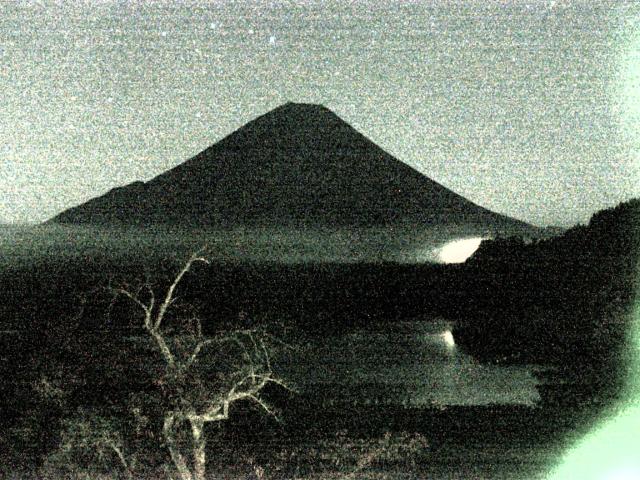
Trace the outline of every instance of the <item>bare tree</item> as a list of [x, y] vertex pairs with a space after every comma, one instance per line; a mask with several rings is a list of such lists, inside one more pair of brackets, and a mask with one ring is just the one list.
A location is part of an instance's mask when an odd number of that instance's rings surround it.
[[[203, 427], [210, 422], [218, 422], [229, 419], [231, 405], [242, 400], [252, 401], [270, 415], [275, 415], [273, 408], [259, 395], [269, 383], [287, 387], [274, 373], [272, 368], [268, 336], [256, 330], [247, 329], [230, 331], [211, 336], [203, 334], [201, 320], [195, 315], [181, 321], [182, 333], [170, 335], [165, 325], [167, 313], [176, 302], [176, 291], [183, 278], [196, 263], [210, 264], [200, 251], [191, 256], [160, 297], [157, 297], [149, 278], [141, 287], [134, 291], [126, 287], [110, 288], [116, 297], [121, 295], [129, 299], [143, 313], [143, 327], [159, 351], [164, 365], [164, 373], [156, 380], [168, 399], [163, 414], [163, 436], [179, 480], [204, 480], [206, 473], [206, 440]], [[184, 426], [190, 434], [190, 455], [186, 455], [179, 434]]]

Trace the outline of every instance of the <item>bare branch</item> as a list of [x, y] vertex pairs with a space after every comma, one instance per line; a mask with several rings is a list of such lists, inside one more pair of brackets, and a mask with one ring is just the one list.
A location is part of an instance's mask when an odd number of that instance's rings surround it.
[[295, 351], [298, 350], [296, 347], [269, 333], [263, 333], [263, 337], [269, 339], [269, 341], [275, 344], [277, 344], [283, 347], [287, 350], [291, 351]]
[[149, 293], [149, 311], [152, 312], [155, 306], [155, 293], [151, 284], [148, 280], [145, 284], [145, 285]]
[[124, 288], [111, 288], [112, 292], [118, 295], [124, 295], [132, 301], [142, 309], [145, 314], [151, 313], [149, 307], [140, 301], [138, 297], [130, 292]]
[[262, 342], [261, 340], [260, 345], [262, 349], [264, 357], [268, 371], [271, 372], [272, 370], [269, 354], [263, 341]]
[[196, 325], [197, 333], [197, 337], [200, 338], [202, 337], [202, 323], [199, 317], [195, 316]]
[[204, 347], [213, 343], [213, 340], [209, 339], [211, 340], [199, 341], [197, 344], [192, 353], [185, 363], [184, 368], [185, 370], [192, 366], [192, 364], [196, 361], [198, 356]]
[[188, 418], [198, 419], [204, 422], [211, 422], [222, 421], [228, 419], [228, 405], [226, 403], [222, 405], [218, 405], [214, 408], [208, 410], [204, 413], [200, 414], [193, 414]]
[[207, 264], [211, 263], [206, 258], [199, 256], [205, 249], [204, 247], [192, 255], [171, 284], [168, 289], [163, 302], [161, 305], [155, 320], [154, 329], [158, 329], [160, 326], [166, 312], [173, 300], [174, 292], [180, 282], [184, 276], [191, 268], [194, 263], [201, 262]]
[[255, 395], [249, 395], [248, 399], [249, 398], [260, 405], [267, 413], [271, 415], [275, 418], [279, 420], [278, 417], [271, 407], [266, 402]]
[[122, 450], [117, 443], [111, 439], [107, 438], [105, 440], [107, 445], [114, 451], [116, 455], [124, 469], [126, 475], [128, 479], [133, 479], [133, 476], [131, 472], [131, 469], [128, 463]]
[[293, 393], [297, 393], [297, 390], [293, 388], [282, 380], [276, 377], [270, 377], [269, 376], [268, 383], [273, 383], [278, 385], [290, 392]]

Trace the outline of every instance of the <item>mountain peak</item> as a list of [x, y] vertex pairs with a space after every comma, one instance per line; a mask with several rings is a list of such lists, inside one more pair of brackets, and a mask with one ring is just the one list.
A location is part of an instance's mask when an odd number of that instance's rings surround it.
[[287, 102], [271, 111], [279, 111], [277, 110], [286, 111], [331, 111], [322, 104], [307, 103], [291, 102]]
[[387, 153], [323, 105], [288, 102], [253, 120], [194, 157], [144, 184], [138, 183], [115, 189], [102, 196], [60, 214], [52, 221], [64, 223], [121, 224], [147, 225], [160, 224], [219, 227], [254, 226], [336, 227], [341, 226], [373, 226], [403, 224], [427, 227], [448, 224], [475, 225], [482, 231], [520, 224], [516, 221], [496, 214], [476, 205], [442, 186]]
[[264, 153], [277, 151], [300, 152], [306, 152], [302, 155], [295, 155], [299, 158], [308, 158], [311, 151], [329, 151], [338, 148], [344, 150], [377, 147], [332, 111], [320, 104], [287, 102], [256, 118], [211, 147], [215, 151], [221, 148], [238, 150], [259, 149]]
[[273, 109], [257, 119], [264, 118], [287, 118], [295, 121], [296, 122], [313, 120], [317, 122], [327, 118], [332, 118], [341, 122], [343, 122], [335, 113], [321, 104], [303, 103], [287, 102]]

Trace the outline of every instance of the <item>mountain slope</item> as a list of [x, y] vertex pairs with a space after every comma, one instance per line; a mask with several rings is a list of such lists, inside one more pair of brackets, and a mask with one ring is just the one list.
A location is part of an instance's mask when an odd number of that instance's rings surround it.
[[106, 194], [63, 212], [51, 220], [58, 223], [148, 225], [161, 223], [220, 227], [277, 225], [290, 226], [373, 226], [399, 224], [419, 225], [462, 224], [497, 230], [527, 230], [529, 226], [516, 220], [493, 213], [459, 196], [394, 158], [358, 132], [325, 107], [318, 105], [288, 103], [252, 121], [194, 157], [146, 183], [138, 182], [112, 190]]

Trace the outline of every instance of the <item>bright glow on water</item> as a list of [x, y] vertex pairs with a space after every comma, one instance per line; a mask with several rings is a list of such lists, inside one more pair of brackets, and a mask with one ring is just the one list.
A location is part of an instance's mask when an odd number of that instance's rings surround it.
[[440, 247], [453, 239], [469, 238], [478, 235], [461, 226], [427, 227], [420, 229], [408, 227], [311, 229], [275, 228], [239, 228], [231, 230], [203, 229], [199, 230], [174, 228], [170, 226], [109, 228], [49, 224], [45, 225], [0, 228], [0, 268], [17, 260], [28, 263], [48, 258], [58, 258], [62, 255], [83, 258], [103, 255], [116, 256], [133, 254], [149, 259], [155, 256], [182, 258], [204, 245], [216, 246], [211, 249], [210, 258], [217, 262], [276, 262], [288, 264], [315, 262], [348, 263], [387, 261], [405, 263], [439, 262]]
[[620, 102], [620, 114], [621, 133], [629, 143], [631, 160], [633, 163], [630, 177], [637, 179], [640, 174], [640, 81], [640, 28], [632, 24], [627, 27], [630, 37], [628, 51], [620, 55], [621, 61], [619, 77], [621, 88], [617, 97]]
[[440, 335], [443, 338], [444, 342], [447, 347], [451, 348], [455, 347], [455, 341], [452, 332], [449, 330]]
[[439, 260], [444, 263], [463, 263], [478, 249], [483, 239], [482, 237], [476, 237], [474, 238], [456, 240], [448, 243], [439, 249], [438, 254]]

